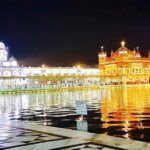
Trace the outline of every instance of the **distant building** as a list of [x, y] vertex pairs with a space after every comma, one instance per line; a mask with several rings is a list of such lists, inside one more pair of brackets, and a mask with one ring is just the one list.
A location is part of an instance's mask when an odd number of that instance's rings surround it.
[[97, 68], [83, 68], [79, 65], [75, 67], [48, 67], [44, 65], [40, 67], [27, 67], [18, 65], [17, 61], [13, 56], [9, 57], [9, 53], [7, 48], [4, 43], [0, 42], [0, 90], [11, 90], [15, 89], [34, 88], [41, 88], [46, 87], [44, 88], [53, 87], [66, 87], [73, 86], [94, 85], [98, 83], [99, 83], [99, 69]]
[[98, 55], [99, 59], [100, 78], [103, 83], [108, 84], [135, 84], [150, 83], [150, 54], [149, 52], [149, 56], [146, 58], [141, 57], [141, 55], [139, 51], [139, 49], [137, 46], [136, 50], [129, 50], [126, 46], [125, 48], [125, 43], [123, 40], [121, 43], [121, 47], [117, 50], [114, 52], [112, 51], [110, 57], [107, 57], [107, 53], [103, 50], [103, 47], [101, 47], [101, 50]]
[[89, 68], [71, 67], [48, 67], [44, 66], [40, 67], [27, 67], [19, 66], [17, 61], [12, 55], [10, 58], [8, 57], [9, 53], [8, 52], [8, 48], [4, 46], [6, 45], [4, 43], [0, 42], [0, 77], [17, 77], [34, 76], [57, 76], [55, 75], [61, 76], [82, 75], [98, 75], [99, 73], [99, 69], [97, 68]]

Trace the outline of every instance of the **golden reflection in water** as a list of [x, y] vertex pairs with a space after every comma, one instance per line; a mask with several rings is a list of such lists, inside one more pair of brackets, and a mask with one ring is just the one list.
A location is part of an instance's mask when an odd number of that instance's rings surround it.
[[120, 130], [126, 132], [125, 137], [128, 138], [128, 136], [129, 136], [127, 132], [133, 129], [137, 129], [150, 128], [150, 126], [144, 125], [145, 124], [141, 121], [143, 120], [150, 119], [150, 92], [150, 87], [146, 86], [142, 87], [142, 85], [140, 85], [136, 87], [131, 87], [123, 86], [119, 88], [111, 87], [106, 89], [101, 92], [104, 92], [105, 90], [105, 96], [102, 96], [101, 105], [101, 111], [102, 115], [101, 119], [103, 123], [102, 122], [102, 127], [105, 128], [116, 127], [120, 127]]

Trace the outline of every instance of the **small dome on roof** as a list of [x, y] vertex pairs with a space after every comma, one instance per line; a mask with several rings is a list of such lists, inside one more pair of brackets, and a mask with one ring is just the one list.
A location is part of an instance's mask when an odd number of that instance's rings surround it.
[[9, 61], [16, 61], [16, 60], [13, 56], [11, 57], [10, 57]]
[[5, 49], [5, 44], [2, 42], [0, 42], [0, 49]]
[[135, 56], [134, 52], [133, 52], [127, 48], [126, 47], [122, 47], [120, 48], [113, 53], [112, 56], [113, 57], [121, 57], [119, 56], [124, 57], [125, 56], [126, 58], [126, 56], [130, 57], [134, 57]]
[[125, 41], [122, 41], [121, 43], [121, 47], [112, 54], [113, 59], [115, 57], [135, 57], [135, 52], [130, 50], [126, 47], [125, 46]]

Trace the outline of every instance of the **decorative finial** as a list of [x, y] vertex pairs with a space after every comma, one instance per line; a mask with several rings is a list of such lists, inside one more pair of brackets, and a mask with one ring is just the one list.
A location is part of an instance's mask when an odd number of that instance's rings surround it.
[[101, 46], [101, 50], [103, 53], [104, 46]]
[[137, 45], [136, 49], [139, 50], [139, 47]]
[[125, 41], [121, 41], [121, 47], [125, 47]]
[[111, 57], [113, 54], [113, 50], [111, 48]]

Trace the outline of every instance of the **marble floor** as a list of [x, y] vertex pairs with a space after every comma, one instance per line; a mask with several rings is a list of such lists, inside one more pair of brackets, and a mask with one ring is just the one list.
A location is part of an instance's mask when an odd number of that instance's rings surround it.
[[110, 136], [103, 134], [99, 134], [91, 133], [80, 131], [73, 130], [54, 127], [49, 126], [39, 125], [33, 122], [18, 121], [1, 119], [0, 126], [0, 149], [5, 150], [5, 149], [16, 150], [49, 150], [53, 149], [56, 150], [60, 149], [65, 150], [76, 150], [80, 149], [82, 150], [86, 149], [88, 150], [92, 149], [109, 150], [118, 150], [129, 149], [136, 150], [145, 149], [149, 150], [150, 148], [150, 143], [126, 139], [115, 137]]

